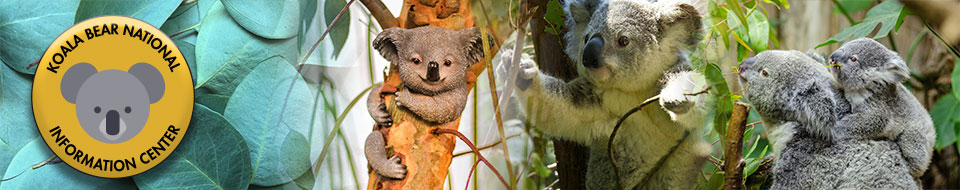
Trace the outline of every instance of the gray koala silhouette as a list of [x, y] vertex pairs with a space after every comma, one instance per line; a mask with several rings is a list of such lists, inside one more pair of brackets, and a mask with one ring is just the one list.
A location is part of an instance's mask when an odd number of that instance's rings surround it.
[[163, 96], [165, 87], [162, 75], [154, 66], [146, 63], [136, 63], [126, 71], [112, 69], [110, 70], [99, 71], [92, 65], [88, 63], [78, 63], [66, 71], [61, 83], [61, 94], [67, 101], [76, 105], [77, 119], [86, 133], [95, 139], [107, 143], [120, 143], [131, 139], [137, 135], [144, 126], [148, 118], [150, 110], [150, 105], [160, 100]]

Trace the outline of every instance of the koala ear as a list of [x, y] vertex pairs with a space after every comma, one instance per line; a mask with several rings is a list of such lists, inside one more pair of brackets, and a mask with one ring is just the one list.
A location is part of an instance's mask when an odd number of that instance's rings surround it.
[[164, 80], [160, 72], [153, 66], [147, 63], [137, 63], [129, 68], [128, 72], [137, 78], [143, 84], [147, 91], [151, 104], [157, 102], [163, 97], [165, 89], [165, 85]]
[[910, 79], [910, 72], [908, 67], [903, 59], [899, 57], [898, 53], [889, 50], [890, 54], [890, 58], [886, 61], [888, 61], [888, 71], [893, 74], [898, 82], [902, 82]]
[[[467, 49], [466, 51], [468, 60], [470, 65], [479, 62], [484, 59], [484, 52], [483, 48], [484, 44], [480, 29], [475, 27], [471, 27], [460, 31], [463, 41], [467, 42]], [[487, 34], [486, 37], [487, 41], [486, 45], [491, 47], [495, 45], [491, 35]]]
[[566, 25], [569, 27], [574, 26], [577, 28], [583, 28], [580, 26], [586, 26], [587, 22], [588, 24], [593, 13], [601, 2], [600, 0], [565, 0], [564, 10], [567, 21]]
[[382, 57], [383, 57], [392, 63], [397, 63], [399, 60], [397, 45], [402, 43], [403, 39], [403, 33], [406, 29], [395, 27], [386, 29], [377, 36], [372, 43], [373, 47], [379, 51]]
[[98, 71], [94, 66], [88, 63], [78, 63], [70, 67], [64, 74], [64, 76], [62, 79], [60, 88], [61, 90], [61, 94], [67, 101], [71, 103], [76, 104], [76, 99], [78, 95], [81, 85], [91, 76], [97, 73]]

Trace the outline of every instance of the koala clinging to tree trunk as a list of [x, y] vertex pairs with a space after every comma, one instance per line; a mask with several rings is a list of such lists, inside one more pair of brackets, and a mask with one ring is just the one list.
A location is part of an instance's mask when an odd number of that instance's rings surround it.
[[850, 106], [843, 97], [843, 93], [837, 87], [837, 83], [825, 66], [825, 62], [822, 57], [797, 51], [784, 51], [773, 50], [762, 52], [752, 58], [746, 59], [740, 64], [739, 73], [741, 82], [746, 88], [745, 95], [764, 122], [776, 161], [774, 168], [774, 183], [771, 189], [919, 189], [913, 179], [896, 143], [886, 140], [844, 138], [841, 132], [850, 127], [842, 125], [841, 119], [850, 114]]
[[[401, 85], [396, 87], [396, 101], [399, 106], [409, 110], [422, 120], [439, 125], [457, 121], [464, 108], [470, 90], [467, 85], [467, 69], [473, 64], [480, 61], [484, 56], [481, 47], [481, 34], [477, 28], [470, 28], [462, 30], [453, 30], [430, 26], [425, 26], [412, 29], [389, 28], [380, 33], [373, 42], [373, 46], [379, 51], [384, 58], [391, 62], [391, 67], [397, 67], [402, 81]], [[379, 131], [374, 131], [368, 137], [365, 144], [365, 155], [375, 173], [395, 179], [405, 178], [407, 168], [401, 164], [401, 158], [394, 156], [388, 159], [385, 149], [384, 135]], [[393, 121], [381, 99], [381, 84], [372, 90], [368, 98], [368, 110], [379, 127], [391, 127]]]
[[839, 82], [840, 88], [844, 91], [846, 100], [850, 103], [852, 113], [841, 120], [839, 125], [843, 125], [846, 130], [840, 131], [845, 138], [890, 140], [896, 142], [908, 164], [912, 176], [917, 178], [923, 175], [930, 163], [936, 136], [932, 120], [923, 106], [901, 82], [909, 80], [909, 70], [906, 64], [897, 53], [890, 50], [875, 40], [868, 38], [862, 38], [845, 43], [830, 56], [830, 62], [833, 67], [833, 71]]
[[619, 166], [619, 180], [625, 189], [659, 189], [665, 187], [691, 189], [711, 147], [700, 138], [703, 113], [699, 104], [701, 95], [686, 96], [703, 90], [702, 77], [690, 71], [685, 51], [698, 44], [701, 27], [701, 17], [693, 6], [686, 4], [656, 3], [630, 0], [568, 0], [563, 7], [567, 15], [566, 54], [577, 63], [579, 77], [567, 82], [548, 75], [540, 74], [534, 64], [521, 64], [520, 84], [530, 84], [516, 93], [523, 104], [532, 108], [525, 113], [539, 129], [550, 135], [585, 145], [591, 149], [587, 172], [587, 189], [612, 189], [618, 187], [618, 179], [607, 152], [609, 136], [620, 117], [649, 98], [659, 95], [661, 107], [648, 106], [625, 121], [614, 142]]

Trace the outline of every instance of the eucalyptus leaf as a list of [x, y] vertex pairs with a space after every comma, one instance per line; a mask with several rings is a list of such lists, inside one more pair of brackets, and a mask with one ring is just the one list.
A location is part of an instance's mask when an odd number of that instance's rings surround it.
[[865, 10], [871, 7], [872, 6], [874, 1], [866, 0], [837, 0], [835, 6], [833, 10], [834, 13], [842, 14], [842, 10], [841, 12], [840, 7], [841, 5], [847, 13], [850, 14], [854, 14], [861, 11]]
[[197, 77], [195, 88], [204, 88], [210, 93], [228, 96], [232, 94], [242, 78], [261, 62], [269, 58], [280, 57], [292, 63], [298, 58], [296, 39], [271, 40], [258, 37], [245, 30], [228, 15], [222, 4], [215, 2], [201, 25], [198, 36], [196, 49]]
[[[328, 38], [332, 41], [333, 47], [333, 52], [332, 54], [333, 58], [337, 58], [342, 50], [345, 44], [348, 37], [350, 21], [350, 13], [348, 8], [348, 11], [344, 13], [336, 24], [336, 25], [331, 26]], [[346, 5], [346, 0], [325, 0], [324, 7], [323, 11], [325, 20], [325, 26], [330, 26], [330, 25], [339, 13]]]
[[951, 78], [950, 76], [951, 81], [952, 93], [954, 97], [960, 99], [960, 88], [960, 57], [958, 57], [954, 56], [955, 62], [954, 67], [951, 73]]
[[867, 13], [865, 19], [844, 29], [823, 43], [816, 46], [816, 48], [847, 40], [851, 38], [854, 39], [865, 37], [874, 31], [879, 23], [881, 26], [877, 33], [871, 38], [879, 38], [887, 36], [892, 31], [898, 31], [905, 15], [903, 5], [895, 0], [887, 0], [870, 9]]
[[930, 110], [930, 115], [934, 123], [937, 135], [936, 137], [935, 148], [939, 150], [954, 143], [957, 139], [955, 135], [950, 135], [955, 133], [956, 122], [960, 116], [960, 102], [958, 102], [956, 97], [952, 93], [942, 97]]
[[105, 15], [119, 15], [133, 17], [148, 23], [159, 28], [182, 2], [181, 0], [125, 0], [121, 1], [101, 0], [81, 0], [78, 8], [76, 14], [74, 21], [76, 23], [92, 18]]
[[39, 60], [53, 40], [68, 28], [73, 25], [74, 17], [79, 1], [75, 0], [51, 0], [35, 1], [5, 0], [0, 2], [0, 23], [0, 60], [18, 72], [28, 74], [35, 74], [36, 66], [28, 70], [27, 65]]
[[4, 172], [14, 155], [23, 147], [38, 136], [38, 130], [33, 115], [31, 100], [32, 88], [31, 76], [14, 71], [6, 65], [0, 65], [0, 97], [0, 127], [0, 172]]
[[280, 58], [272, 58], [260, 64], [244, 78], [230, 99], [224, 111], [224, 115], [240, 132], [244, 137], [250, 149], [253, 171], [252, 183], [262, 186], [273, 186], [289, 182], [298, 177], [310, 167], [309, 157], [310, 151], [309, 144], [305, 137], [311, 118], [310, 112], [297, 109], [296, 106], [313, 105], [313, 94], [307, 84], [292, 66]]
[[196, 84], [197, 76], [197, 67], [195, 51], [195, 45], [191, 44], [185, 40], [174, 40], [174, 43], [181, 52], [183, 54], [184, 60], [187, 64], [191, 74], [192, 79], [194, 84]]
[[721, 71], [720, 67], [713, 63], [708, 63], [704, 71], [704, 76], [710, 88], [709, 90], [712, 97], [716, 103], [715, 107], [716, 112], [713, 119], [714, 130], [718, 132], [721, 136], [725, 135], [727, 124], [731, 117], [733, 106], [733, 102], [731, 98], [732, 93], [731, 93]]
[[748, 17], [748, 21], [750, 28], [749, 33], [749, 37], [748, 41], [751, 46], [752, 52], [761, 52], [765, 50], [769, 49], [770, 30], [770, 26], [767, 17], [759, 11], [753, 11]]
[[225, 119], [219, 114], [200, 104], [195, 104], [190, 126], [179, 148], [168, 158], [163, 162], [150, 170], [141, 174], [134, 176], [135, 181], [140, 189], [181, 189], [186, 188], [209, 189], [246, 189], [252, 170], [250, 163], [249, 150], [242, 135]]
[[285, 39], [294, 37], [298, 32], [301, 18], [300, 9], [300, 2], [295, 0], [222, 0], [221, 1], [229, 13], [243, 28], [263, 38], [276, 39]]
[[[197, 27], [201, 20], [200, 13], [199, 2], [193, 3], [182, 5], [177, 8], [163, 24], [159, 29], [171, 37], [174, 41], [181, 40], [192, 45], [196, 45]], [[184, 32], [174, 37], [173, 35], [179, 32]], [[206, 12], [207, 10], [202, 11]]]
[[280, 185], [276, 186], [266, 187], [254, 185], [250, 185], [250, 189], [259, 190], [306, 190], [313, 189], [316, 177], [310, 172], [308, 171], [293, 181]]
[[133, 189], [137, 187], [131, 186], [127, 179], [113, 179], [97, 177], [82, 173], [75, 169], [64, 163], [51, 164], [47, 164], [31, 170], [32, 165], [40, 163], [54, 155], [41, 138], [35, 138], [18, 151], [13, 159], [4, 175], [4, 179], [10, 178], [22, 172], [20, 175], [8, 181], [2, 183], [3, 189], [56, 189], [60, 190], [83, 189]]
[[708, 1], [708, 12], [712, 25], [709, 26], [714, 26], [714, 31], [717, 31], [719, 36], [723, 41], [723, 47], [729, 47], [729, 37], [728, 39], [729, 31], [729, 27], [728, 22], [722, 22], [727, 19], [727, 11], [718, 5], [716, 1]]
[[229, 96], [226, 96], [214, 94], [203, 94], [196, 97], [195, 100], [196, 103], [201, 104], [214, 111], [215, 112], [222, 114], [230, 98]]

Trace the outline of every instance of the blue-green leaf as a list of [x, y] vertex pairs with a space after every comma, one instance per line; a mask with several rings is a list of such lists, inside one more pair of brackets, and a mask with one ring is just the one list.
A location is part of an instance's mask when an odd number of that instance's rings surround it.
[[[333, 51], [332, 55], [334, 58], [338, 57], [348, 37], [350, 21], [350, 14], [349, 10], [343, 14], [336, 24], [331, 27], [328, 38], [332, 41], [333, 45]], [[339, 12], [346, 6], [346, 0], [325, 0], [323, 13], [325, 20], [325, 26], [329, 26], [333, 21]]]
[[182, 5], [175, 10], [159, 29], [168, 35], [173, 35], [179, 32], [185, 32], [175, 36], [170, 36], [174, 40], [182, 40], [191, 44], [196, 45], [197, 27], [195, 27], [199, 24], [201, 19], [200, 12], [205, 12], [209, 10], [205, 10], [201, 11], [199, 7], [199, 3], [195, 2], [190, 4]]
[[178, 0], [127, 0], [119, 1], [97, 0], [81, 0], [73, 23], [78, 23], [87, 19], [105, 15], [117, 15], [133, 17], [148, 23], [159, 28], [164, 22], [177, 8], [182, 1]]
[[23, 74], [12, 70], [6, 65], [0, 65], [0, 172], [5, 172], [7, 166], [15, 154], [23, 147], [32, 140], [39, 136], [33, 115], [31, 100], [32, 88], [31, 75]]
[[939, 150], [953, 143], [957, 140], [954, 134], [957, 119], [960, 114], [960, 102], [958, 102], [956, 97], [952, 93], [942, 97], [930, 110], [930, 114], [935, 126], [937, 136], [936, 139], [935, 148]]
[[229, 96], [226, 96], [214, 94], [203, 94], [196, 97], [195, 100], [196, 103], [201, 104], [214, 111], [215, 112], [222, 114], [230, 98]]
[[311, 117], [311, 112], [299, 110], [296, 106], [313, 105], [313, 94], [305, 82], [290, 64], [278, 58], [272, 58], [256, 67], [240, 84], [229, 101], [224, 111], [224, 116], [240, 131], [250, 148], [250, 156], [252, 161], [253, 173], [252, 183], [263, 186], [273, 186], [289, 182], [306, 172], [310, 165], [309, 159], [310, 150], [308, 142], [304, 136], [307, 132]]
[[227, 14], [226, 9], [217, 1], [202, 22], [198, 36], [196, 49], [197, 69], [197, 82], [195, 88], [203, 88], [213, 94], [218, 94], [228, 96], [232, 94], [242, 78], [261, 62], [273, 57], [279, 57], [294, 63], [298, 56], [296, 39], [271, 40], [258, 37], [246, 31]]
[[271, 39], [285, 39], [294, 37], [298, 33], [301, 15], [300, 2], [295, 0], [221, 0], [221, 1], [229, 13], [243, 28], [261, 37]]
[[52, 164], [47, 164], [39, 168], [31, 169], [32, 165], [40, 163], [54, 155], [41, 138], [34, 138], [16, 154], [4, 175], [4, 179], [12, 177], [22, 172], [20, 175], [8, 181], [2, 183], [3, 189], [56, 189], [60, 190], [81, 189], [132, 189], [137, 188], [129, 183], [127, 179], [110, 179], [97, 177], [82, 173], [75, 169], [64, 163]]
[[881, 26], [876, 35], [872, 36], [872, 38], [879, 38], [887, 36], [892, 31], [898, 31], [905, 15], [903, 5], [894, 0], [887, 0], [870, 9], [867, 13], [866, 18], [862, 21], [842, 30], [825, 42], [816, 46], [816, 48], [847, 40], [851, 38], [854, 39], [865, 37], [874, 31], [879, 23]]
[[33, 1], [5, 0], [0, 2], [0, 38], [0, 60], [18, 72], [28, 74], [35, 74], [36, 66], [28, 70], [26, 66], [41, 58], [47, 48], [57, 36], [73, 25], [74, 17], [79, 1], [75, 0], [53, 0]]
[[134, 176], [135, 180], [140, 189], [179, 189], [186, 188], [209, 189], [245, 189], [252, 171], [248, 148], [242, 135], [225, 119], [219, 114], [199, 104], [195, 104], [190, 126], [185, 138], [177, 150], [161, 164], [144, 173]]

